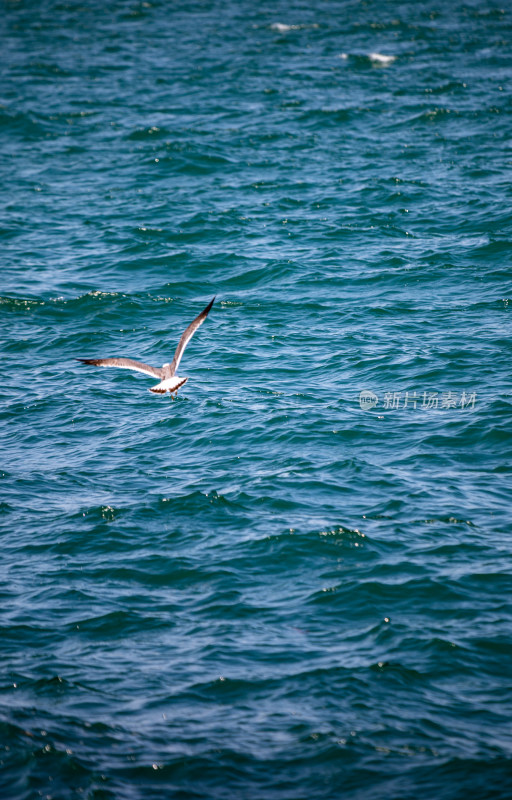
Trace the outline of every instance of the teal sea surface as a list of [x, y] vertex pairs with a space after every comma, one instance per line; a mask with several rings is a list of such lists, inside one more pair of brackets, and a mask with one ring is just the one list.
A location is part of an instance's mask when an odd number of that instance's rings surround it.
[[[4, 0], [1, 11], [0, 116], [0, 309], [1, 343], [0, 430], [0, 798], [7, 800], [507, 800], [512, 797], [512, 481], [512, 345], [512, 8], [501, 1], [235, 0]], [[158, 366], [170, 361], [182, 331], [215, 295], [215, 305], [185, 352], [178, 374], [190, 378], [175, 398], [148, 393], [155, 379], [139, 373], [85, 366], [74, 359], [128, 356]]]

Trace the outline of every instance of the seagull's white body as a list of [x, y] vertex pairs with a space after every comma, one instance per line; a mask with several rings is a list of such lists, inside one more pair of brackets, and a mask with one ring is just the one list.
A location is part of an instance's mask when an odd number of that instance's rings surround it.
[[187, 377], [181, 378], [178, 376], [174, 376], [162, 381], [155, 386], [150, 388], [150, 391], [157, 393], [176, 392], [188, 379]]
[[206, 318], [214, 302], [215, 296], [208, 305], [185, 330], [176, 349], [172, 362], [164, 364], [160, 369], [141, 362], [126, 358], [82, 359], [76, 359], [83, 363], [97, 366], [122, 368], [141, 372], [159, 378], [160, 382], [148, 390], [152, 392], [163, 394], [167, 392], [174, 393], [189, 379], [177, 376], [176, 372], [185, 349], [188, 343], [197, 329]]

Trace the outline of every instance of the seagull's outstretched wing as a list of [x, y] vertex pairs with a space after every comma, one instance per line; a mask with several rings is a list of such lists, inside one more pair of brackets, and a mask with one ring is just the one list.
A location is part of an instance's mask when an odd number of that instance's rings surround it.
[[77, 360], [83, 363], [97, 366], [108, 367], [116, 367], [140, 372], [159, 378], [163, 378], [164, 374], [163, 369], [153, 367], [142, 362], [140, 362], [126, 358], [85, 359], [80, 358], [75, 360]]
[[172, 361], [170, 365], [166, 370], [166, 374], [170, 377], [174, 376], [178, 367], [184, 351], [188, 343], [197, 329], [204, 321], [208, 315], [212, 307], [215, 300], [215, 296], [207, 306], [194, 320], [186, 329], [182, 335], [176, 350]]

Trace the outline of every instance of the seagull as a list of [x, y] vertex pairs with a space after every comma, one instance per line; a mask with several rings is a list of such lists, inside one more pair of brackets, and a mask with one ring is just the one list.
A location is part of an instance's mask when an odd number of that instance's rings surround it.
[[177, 390], [187, 382], [187, 377], [183, 378], [175, 375], [185, 349], [193, 335], [207, 317], [215, 300], [215, 296], [206, 307], [193, 321], [186, 329], [182, 335], [173, 357], [172, 363], [164, 363], [161, 368], [153, 367], [144, 363], [127, 358], [116, 358], [88, 359], [80, 358], [75, 360], [87, 364], [104, 367], [115, 367], [132, 370], [144, 373], [160, 379], [159, 383], [148, 390], [152, 392], [162, 394], [168, 392], [177, 394]]

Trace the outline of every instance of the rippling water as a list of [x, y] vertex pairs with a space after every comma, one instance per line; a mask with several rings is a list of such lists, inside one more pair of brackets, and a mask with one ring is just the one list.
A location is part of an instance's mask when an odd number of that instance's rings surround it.
[[[512, 797], [510, 434], [511, 160], [511, 11], [495, 2], [215, 2], [11, 0], [3, 8], [0, 126], [2, 191], [0, 320], [2, 325], [0, 648], [0, 786], [3, 799], [182, 800], [416, 799]], [[158, 365], [170, 360], [182, 330], [215, 294], [217, 303], [186, 351], [179, 373], [190, 378], [175, 399], [148, 394], [151, 377], [82, 366], [74, 358], [126, 355]]]

